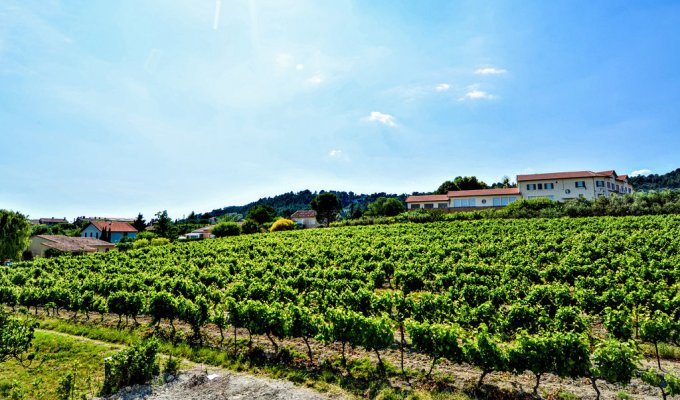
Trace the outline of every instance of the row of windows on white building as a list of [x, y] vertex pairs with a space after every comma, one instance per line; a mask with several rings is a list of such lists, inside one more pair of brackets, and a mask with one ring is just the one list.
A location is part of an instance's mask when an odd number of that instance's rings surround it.
[[[517, 197], [493, 197], [491, 204], [487, 204], [489, 200], [485, 199], [481, 199], [481, 204], [485, 206], [505, 206], [513, 202], [517, 201]], [[453, 199], [453, 208], [459, 208], [476, 207], [476, 199], [472, 198], [468, 199]], [[436, 208], [444, 209], [449, 207], [449, 203], [437, 203]], [[435, 203], [427, 203], [423, 205], [423, 208], [427, 209], [431, 209], [435, 208]], [[418, 209], [422, 206], [420, 204], [411, 204], [411, 209]]]
[[[631, 193], [631, 189], [626, 187], [622, 185], [612, 183], [608, 181], [606, 182], [602, 180], [598, 180], [594, 182], [597, 188], [603, 188], [606, 186], [607, 189], [613, 190], [619, 192], [627, 193]], [[542, 190], [554, 190], [554, 183], [532, 183], [527, 185], [527, 191]], [[575, 188], [586, 188], [586, 181], [575, 181]]]

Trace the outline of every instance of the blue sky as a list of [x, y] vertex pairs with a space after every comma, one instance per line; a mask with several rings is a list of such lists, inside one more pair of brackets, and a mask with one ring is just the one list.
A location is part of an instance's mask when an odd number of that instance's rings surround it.
[[680, 165], [680, 2], [563, 1], [416, 1], [272, 0], [23, 1], [2, 0], [0, 10], [0, 208], [17, 209], [33, 217], [130, 216], [166, 209], [174, 216], [248, 202], [264, 196], [305, 189], [406, 192], [434, 190], [441, 182], [459, 175], [475, 175], [490, 183], [518, 173], [615, 169], [620, 173], [647, 170], [662, 174]]

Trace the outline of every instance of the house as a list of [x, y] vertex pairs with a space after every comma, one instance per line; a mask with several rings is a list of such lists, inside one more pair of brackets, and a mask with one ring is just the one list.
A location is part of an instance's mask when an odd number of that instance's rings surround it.
[[49, 226], [61, 224], [67, 224], [69, 223], [67, 219], [65, 218], [55, 218], [51, 217], [53, 218], [43, 218], [32, 220], [30, 220], [31, 224], [36, 225], [47, 225]]
[[74, 223], [79, 226], [86, 226], [90, 223], [94, 221], [102, 221], [119, 222], [123, 222], [132, 223], [137, 219], [133, 218], [122, 218], [100, 217], [89, 217], [81, 216], [77, 217]]
[[102, 232], [106, 229], [110, 235], [110, 243], [117, 243], [124, 238], [135, 238], [137, 234], [137, 230], [128, 223], [127, 222], [111, 221], [93, 221], [83, 229], [81, 233], [81, 237], [85, 237], [98, 239], [102, 236]]
[[215, 225], [209, 225], [186, 234], [185, 237], [187, 239], [199, 239], [214, 238], [214, 235], [211, 234], [211, 231], [214, 226]]
[[546, 198], [557, 201], [561, 201], [579, 198], [591, 199], [604, 196], [626, 195], [633, 192], [633, 187], [628, 181], [628, 175], [617, 175], [614, 170], [599, 172], [581, 171], [518, 175], [517, 180], [518, 187], [514, 188], [488, 189], [456, 191], [451, 191], [444, 195], [416, 195], [407, 197], [406, 202], [409, 210], [420, 209], [430, 209], [461, 210], [502, 207], [520, 199]]
[[305, 228], [319, 227], [319, 224], [316, 219], [317, 213], [315, 210], [298, 210], [291, 215], [291, 220]]
[[115, 245], [98, 239], [87, 237], [71, 237], [59, 235], [38, 235], [31, 238], [31, 242], [27, 250], [34, 257], [45, 257], [50, 249], [77, 254], [100, 252], [106, 252], [115, 249]]
[[614, 170], [600, 172], [582, 171], [521, 175], [517, 175], [517, 183], [525, 198], [529, 199], [536, 198], [547, 198], [557, 201], [561, 201], [579, 198], [592, 199], [597, 197], [629, 194], [633, 192], [633, 188], [628, 182], [627, 175], [617, 175]]

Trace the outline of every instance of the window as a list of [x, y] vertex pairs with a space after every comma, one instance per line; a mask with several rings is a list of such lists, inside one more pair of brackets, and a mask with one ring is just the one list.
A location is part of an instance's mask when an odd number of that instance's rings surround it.
[[93, 233], [91, 232], [90, 231], [89, 237], [93, 237]]
[[487, 200], [486, 199], [482, 199], [481, 202], [482, 204], [486, 204], [487, 202]]
[[454, 208], [471, 207], [475, 207], [475, 199], [455, 199], [454, 202]]
[[539, 190], [543, 190], [543, 185], [544, 184], [541, 183], [537, 184], [538, 191]]
[[448, 208], [448, 203], [438, 203], [438, 208]]
[[527, 184], [527, 190], [536, 190], [536, 184]]
[[604, 187], [604, 181], [598, 181], [600, 180], [596, 181], [596, 187]]
[[95, 233], [95, 237], [98, 238], [99, 238], [99, 233], [97, 233], [99, 232]]
[[616, 191], [619, 191], [620, 189], [619, 185], [617, 183], [616, 187]]
[[124, 232], [123, 235], [124, 237], [128, 237], [128, 232]]
[[611, 188], [611, 184], [612, 183], [608, 182], [607, 181], [606, 186], [609, 190]]
[[554, 183], [546, 183], [545, 185], [545, 189], [548, 190], [553, 190], [554, 188]]
[[575, 187], [578, 188], [586, 188], [585, 181], [579, 181], [575, 182]]
[[425, 204], [424, 207], [426, 209], [432, 209], [434, 208], [434, 204], [428, 203], [429, 204]]
[[420, 204], [410, 204], [410, 208], [413, 209], [418, 209], [420, 208]]

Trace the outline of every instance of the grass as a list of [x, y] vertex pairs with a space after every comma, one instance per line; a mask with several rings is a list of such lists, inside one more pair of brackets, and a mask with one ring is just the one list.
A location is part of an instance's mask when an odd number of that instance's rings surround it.
[[34, 347], [37, 351], [37, 359], [43, 362], [36, 361], [28, 370], [13, 360], [5, 362], [0, 369], [0, 398], [34, 400], [43, 399], [50, 400], [57, 399], [57, 389], [62, 378], [70, 372], [74, 373], [76, 389], [78, 394], [77, 399], [82, 395], [91, 397], [97, 394], [103, 380], [103, 362], [104, 358], [115, 352], [120, 346], [100, 344], [51, 332], [37, 331], [34, 340]]
[[[665, 343], [659, 343], [658, 346], [659, 354], [662, 360], [680, 360], [680, 347], [672, 345]], [[649, 343], [643, 343], [639, 346], [642, 352], [646, 357], [651, 358], [656, 358], [656, 355], [654, 345]]]

